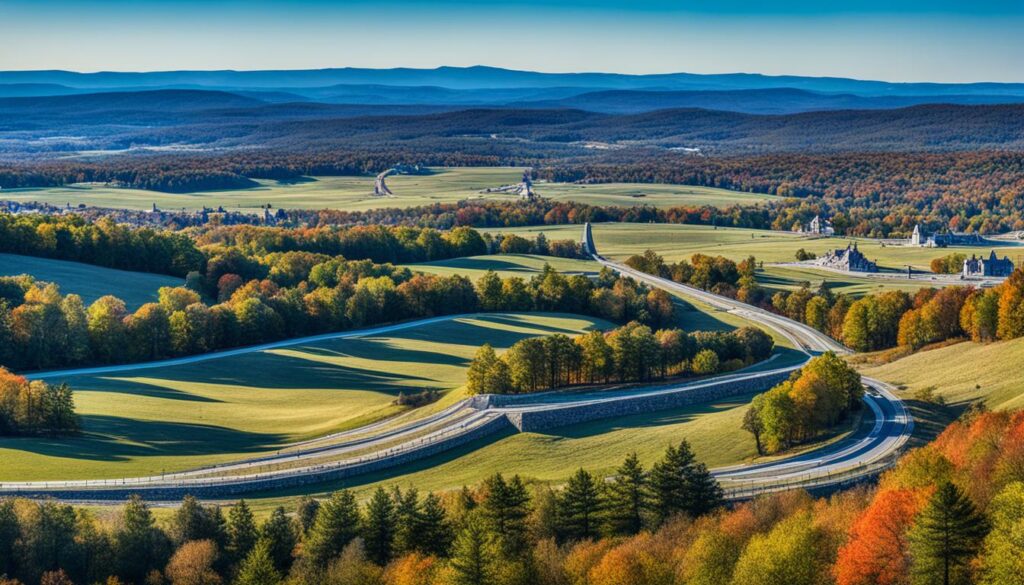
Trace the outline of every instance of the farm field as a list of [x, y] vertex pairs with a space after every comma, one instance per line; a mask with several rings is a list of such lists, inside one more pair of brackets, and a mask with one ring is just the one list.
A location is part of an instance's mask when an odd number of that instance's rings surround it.
[[[512, 167], [465, 167], [461, 168], [436, 168], [431, 175], [401, 175], [389, 177], [386, 182], [395, 196], [383, 198], [372, 196], [374, 178], [369, 176], [308, 177], [292, 181], [258, 180], [259, 186], [248, 189], [212, 191], [176, 194], [92, 184], [79, 184], [49, 188], [4, 189], [2, 198], [19, 201], [40, 201], [62, 206], [66, 203], [145, 210], [155, 203], [162, 209], [173, 210], [223, 206], [227, 210], [256, 212], [262, 205], [271, 204], [274, 208], [307, 209], [333, 208], [353, 211], [389, 207], [405, 207], [454, 202], [470, 198], [503, 200], [514, 199], [514, 195], [495, 193], [481, 195], [480, 190], [519, 182], [524, 169]], [[714, 205], [724, 207], [734, 204], [750, 204], [766, 200], [773, 196], [709, 188], [678, 185], [614, 184], [585, 186], [559, 183], [540, 183], [535, 186], [539, 194], [558, 200], [574, 200], [603, 205]]]
[[732, 191], [718, 188], [697, 186], [637, 183], [612, 183], [583, 185], [570, 183], [536, 183], [535, 189], [539, 195], [550, 199], [562, 201], [577, 201], [597, 205], [631, 206], [636, 205], [648, 205], [656, 207], [668, 207], [684, 205], [697, 206], [712, 206], [724, 208], [734, 205], [751, 205], [775, 199], [773, 195]]
[[541, 272], [546, 263], [558, 272], [566, 274], [596, 274], [600, 269], [600, 265], [594, 261], [546, 256], [517, 254], [497, 254], [449, 259], [440, 261], [401, 265], [411, 270], [445, 276], [456, 274], [464, 275], [474, 281], [484, 275], [490, 269], [504, 277], [516, 276], [527, 279]]
[[283, 445], [372, 422], [400, 411], [392, 402], [400, 392], [410, 393], [433, 388], [445, 393], [465, 384], [465, 368], [480, 344], [487, 342], [502, 350], [522, 338], [559, 332], [571, 335], [612, 325], [601, 320], [566, 314], [482, 314], [371, 337], [343, 339], [258, 352], [177, 366], [133, 371], [115, 375], [77, 376], [66, 380], [75, 390], [75, 400], [85, 430], [82, 436], [69, 439], [0, 439], [0, 481], [138, 476], [197, 467], [280, 449]]
[[130, 310], [149, 302], [156, 302], [158, 288], [166, 286], [181, 286], [184, 280], [175, 277], [156, 274], [118, 270], [74, 262], [0, 253], [0, 276], [7, 276], [29, 274], [39, 281], [56, 283], [64, 294], [72, 293], [78, 294], [87, 305], [100, 297], [109, 294], [122, 298]]

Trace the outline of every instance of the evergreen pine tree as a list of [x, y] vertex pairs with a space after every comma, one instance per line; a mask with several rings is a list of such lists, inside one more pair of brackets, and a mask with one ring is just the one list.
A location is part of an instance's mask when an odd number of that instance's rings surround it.
[[558, 520], [559, 532], [563, 538], [571, 540], [578, 540], [597, 537], [597, 519], [602, 505], [599, 488], [592, 475], [581, 468], [568, 481], [565, 488], [558, 498], [557, 516]]
[[608, 493], [607, 517], [610, 531], [614, 534], [636, 534], [644, 527], [644, 518], [651, 505], [651, 497], [647, 475], [635, 452], [627, 456], [623, 463], [617, 470], [616, 475], [609, 487]]
[[317, 569], [323, 569], [329, 561], [338, 555], [345, 546], [357, 536], [359, 524], [359, 509], [354, 496], [349, 490], [342, 490], [332, 494], [328, 499], [321, 504], [303, 547], [303, 560]]
[[653, 466], [650, 477], [650, 483], [653, 494], [654, 507], [659, 523], [664, 521], [674, 514], [685, 513], [695, 516], [702, 514], [721, 504], [722, 494], [717, 483], [703, 464], [697, 463], [689, 443], [684, 439], [678, 447], [670, 446], [662, 459]]
[[278, 585], [282, 580], [282, 576], [277, 568], [271, 552], [272, 544], [267, 538], [260, 538], [246, 557], [239, 569], [238, 575], [235, 581], [235, 585]]
[[396, 524], [395, 507], [390, 495], [382, 487], [378, 487], [367, 505], [362, 532], [366, 554], [370, 560], [382, 566], [388, 563], [392, 557], [396, 530]]
[[15, 565], [15, 544], [19, 536], [20, 529], [17, 517], [15, 513], [13, 500], [0, 501], [0, 575], [9, 575], [14, 573]]
[[988, 530], [988, 525], [984, 516], [979, 513], [971, 501], [954, 485], [947, 481], [940, 485], [908, 534], [910, 545], [912, 581], [916, 584], [927, 585], [937, 584], [950, 585], [970, 582], [969, 562], [977, 553]]
[[493, 535], [489, 533], [486, 522], [474, 512], [467, 517], [465, 525], [458, 535], [453, 545], [450, 566], [452, 570], [452, 577], [451, 581], [453, 585], [490, 585], [495, 582], [500, 551]]
[[500, 473], [485, 479], [486, 497], [481, 506], [483, 517], [493, 534], [499, 538], [504, 552], [511, 557], [523, 551], [527, 543], [527, 519], [530, 513], [529, 496], [525, 487], [518, 475], [506, 482]]
[[291, 520], [287, 516], [283, 507], [277, 507], [263, 524], [260, 531], [260, 539], [267, 541], [270, 555], [274, 563], [275, 568], [282, 573], [286, 573], [291, 566], [292, 554], [297, 542], [296, 528]]
[[315, 521], [320, 504], [317, 500], [307, 495], [300, 498], [296, 509], [296, 516], [299, 522], [299, 525], [303, 535], [308, 535], [309, 531], [312, 527]]
[[442, 557], [447, 556], [451, 546], [453, 529], [446, 516], [446, 512], [439, 498], [431, 492], [424, 498], [419, 516], [418, 541], [415, 546], [421, 553]]
[[139, 496], [131, 496], [122, 511], [122, 520], [113, 537], [115, 553], [116, 574], [128, 582], [135, 583], [142, 582], [151, 570], [164, 568], [170, 554], [170, 544], [162, 531], [155, 526], [155, 521], [149, 508]]
[[258, 533], [253, 514], [243, 498], [228, 512], [227, 543], [227, 551], [232, 562], [239, 562], [246, 559], [258, 539]]
[[394, 543], [394, 552], [397, 557], [416, 550], [417, 543], [421, 541], [421, 513], [418, 492], [415, 488], [410, 488], [404, 492], [396, 485], [392, 490], [391, 496], [395, 506], [395, 521], [396, 527]]

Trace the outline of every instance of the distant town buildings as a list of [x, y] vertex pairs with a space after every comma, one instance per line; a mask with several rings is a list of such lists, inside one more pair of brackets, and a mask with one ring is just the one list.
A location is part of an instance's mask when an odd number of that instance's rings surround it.
[[830, 251], [822, 257], [818, 259], [815, 263], [823, 267], [850, 272], [878, 272], [877, 264], [868, 260], [858, 249], [857, 243], [848, 245], [845, 249], [839, 248]]
[[833, 236], [835, 232], [832, 224], [829, 220], [816, 215], [811, 221], [806, 224], [798, 226], [796, 230], [799, 233], [811, 235], [816, 235]]
[[169, 227], [177, 229], [193, 226], [201, 226], [213, 222], [223, 225], [277, 225], [289, 219], [288, 213], [279, 208], [274, 213], [269, 205], [263, 207], [260, 214], [237, 211], [227, 211], [221, 206], [215, 208], [205, 207], [196, 211], [183, 210], [177, 211], [168, 211], [159, 209], [154, 202], [150, 209], [140, 210], [95, 207], [82, 204], [73, 207], [69, 202], [62, 206], [39, 202], [0, 201], [0, 211], [17, 215], [37, 214], [42, 215], [55, 215], [78, 214], [90, 222], [102, 218], [111, 218], [115, 223], [130, 225], [136, 227]]
[[972, 254], [971, 258], [965, 260], [962, 271], [962, 278], [996, 277], [1007, 277], [1014, 271], [1014, 263], [1006, 257], [999, 259], [993, 249], [988, 258], [978, 257]]
[[937, 247], [941, 248], [960, 245], [980, 245], [984, 243], [984, 239], [979, 234], [958, 233], [954, 232], [936, 233], [926, 236], [918, 223], [914, 229], [910, 239], [910, 245], [918, 247]]

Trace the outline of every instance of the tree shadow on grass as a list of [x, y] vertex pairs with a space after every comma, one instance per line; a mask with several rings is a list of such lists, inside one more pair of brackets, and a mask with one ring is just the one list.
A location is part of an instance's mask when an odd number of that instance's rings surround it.
[[[497, 324], [537, 330], [537, 333], [531, 333], [529, 334], [509, 331], [503, 332], [505, 335], [517, 337], [519, 339], [530, 337], [534, 337], [541, 334], [546, 334], [550, 335], [558, 333], [569, 335], [578, 335], [579, 331], [573, 328], [556, 326], [556, 325], [541, 323], [512, 315], [486, 315], [478, 318], [479, 320]], [[554, 316], [565, 314], [551, 313], [540, 313], [540, 315], [549, 315]], [[586, 318], [581, 315], [580, 318]]]
[[0, 447], [52, 457], [117, 462], [145, 456], [191, 456], [227, 453], [251, 453], [268, 451], [279, 447], [287, 439], [283, 435], [249, 432], [209, 425], [155, 421], [143, 421], [114, 416], [86, 415], [81, 417], [83, 431], [80, 435], [51, 438], [47, 437], [25, 437], [0, 440]]

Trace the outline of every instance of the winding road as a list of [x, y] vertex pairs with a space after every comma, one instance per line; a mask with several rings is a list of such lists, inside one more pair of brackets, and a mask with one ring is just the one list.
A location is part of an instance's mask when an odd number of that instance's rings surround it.
[[[321, 483], [404, 465], [512, 428], [522, 430], [528, 417], [569, 412], [594, 415], [588, 420], [607, 417], [609, 405], [628, 409], [642, 404], [673, 403], [742, 384], [771, 385], [800, 366], [794, 366], [758, 371], [747, 371], [691, 382], [613, 391], [553, 392], [515, 397], [478, 396], [465, 399], [429, 416], [414, 418], [407, 414], [356, 429], [290, 445], [272, 454], [205, 468], [153, 476], [96, 480], [0, 482], [0, 495], [44, 496], [76, 501], [118, 500], [136, 492], [151, 500], [174, 501], [187, 494], [213, 499]], [[909, 437], [914, 423], [902, 403], [883, 382], [865, 379], [870, 390], [864, 399], [872, 414], [853, 434], [832, 444], [800, 455], [775, 461], [711, 470], [731, 498], [744, 498], [759, 493], [793, 487], [829, 486], [863, 477], [889, 465]], [[590, 224], [585, 224], [581, 243], [599, 263], [637, 280], [730, 313], [778, 332], [808, 356], [827, 351], [846, 353], [850, 350], [810, 327], [750, 305], [644, 273], [604, 258], [597, 253]], [[175, 365], [183, 365], [245, 353], [328, 340], [377, 335], [468, 316], [456, 314], [357, 331], [320, 335], [182, 358], [145, 363], [45, 372], [27, 376], [32, 379], [58, 379], [80, 375], [108, 374]]]

